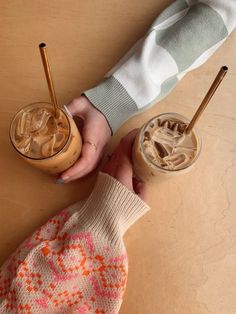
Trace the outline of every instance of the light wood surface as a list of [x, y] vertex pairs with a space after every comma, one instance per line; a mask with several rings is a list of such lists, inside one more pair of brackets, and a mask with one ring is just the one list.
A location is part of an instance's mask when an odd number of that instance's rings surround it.
[[[126, 233], [125, 240], [129, 256], [129, 272], [127, 289], [120, 314], [236, 314], [236, 199], [235, 195], [236, 177], [235, 169], [236, 151], [236, 87], [236, 33], [234, 33], [205, 65], [187, 75], [167, 98], [146, 112], [129, 120], [114, 136], [110, 144], [110, 151], [114, 148], [121, 137], [133, 128], [143, 124], [147, 119], [161, 112], [177, 112], [191, 118], [221, 66], [225, 64], [229, 66], [229, 72], [198, 124], [201, 131], [203, 146], [200, 158], [195, 168], [189, 173], [158, 185], [149, 187], [149, 200], [152, 210]], [[8, 127], [14, 112], [23, 105], [42, 100], [50, 100], [38, 49], [39, 42], [47, 42], [58, 100], [60, 104], [66, 103], [86, 89], [96, 84], [138, 38], [143, 35], [157, 14], [173, 1], [148, 0], [144, 1], [104, 0], [97, 1], [47, 0], [33, 1], [27, 0], [19, 1], [0, 1], [0, 40], [1, 44], [0, 67], [0, 82], [1, 90], [0, 113], [1, 117], [0, 130], [1, 150], [0, 157], [1, 171], [0, 206], [0, 265], [23, 239], [60, 209], [89, 194], [96, 178], [96, 173], [74, 183], [62, 186], [54, 184], [53, 178], [30, 167], [16, 155], [10, 144], [8, 136]]]

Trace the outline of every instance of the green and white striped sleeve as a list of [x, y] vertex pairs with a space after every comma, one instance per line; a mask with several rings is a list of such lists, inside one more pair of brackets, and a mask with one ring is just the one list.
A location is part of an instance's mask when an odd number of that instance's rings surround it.
[[134, 46], [106, 76], [104, 80], [97, 86], [84, 92], [84, 93], [94, 106], [104, 114], [114, 133], [124, 121], [136, 113], [161, 100], [174, 88], [177, 83], [187, 72], [200, 66], [212, 55], [234, 29], [236, 25], [236, 0], [204, 0], [200, 1], [194, 0], [177, 0], [159, 15], [154, 22], [146, 36], [138, 41]]

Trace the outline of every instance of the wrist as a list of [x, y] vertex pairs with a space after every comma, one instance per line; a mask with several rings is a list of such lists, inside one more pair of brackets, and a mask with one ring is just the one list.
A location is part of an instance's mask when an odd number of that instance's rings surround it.
[[140, 218], [147, 212], [150, 208], [142, 199], [114, 178], [107, 174], [100, 172], [94, 188], [83, 207], [77, 214], [78, 220], [85, 230], [90, 230], [104, 238], [104, 237], [115, 244], [120, 242], [121, 238], [128, 229]]
[[95, 112], [96, 114], [98, 119], [99, 119], [103, 120], [104, 124], [108, 126], [107, 127], [110, 131], [110, 135], [112, 135], [112, 129], [107, 119], [103, 113], [97, 108], [95, 107], [91, 101], [87, 98], [85, 94], [83, 94], [80, 96], [81, 102], [81, 104], [84, 109], [83, 110], [89, 115], [94, 115]]

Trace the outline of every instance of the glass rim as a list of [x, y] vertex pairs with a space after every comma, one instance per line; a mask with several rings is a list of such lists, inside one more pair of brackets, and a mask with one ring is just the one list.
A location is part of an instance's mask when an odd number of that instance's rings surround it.
[[33, 160], [46, 160], [54, 157], [60, 153], [65, 147], [67, 145], [71, 135], [71, 126], [69, 120], [69, 119], [66, 113], [62, 108], [58, 107], [59, 110], [63, 113], [66, 118], [69, 128], [69, 133], [67, 138], [64, 144], [60, 149], [59, 151], [58, 151], [54, 154], [48, 157], [35, 158], [33, 157], [28, 156], [19, 151], [14, 142], [12, 139], [11, 133], [12, 129], [12, 126], [15, 119], [21, 110], [25, 109], [28, 107], [35, 105], [44, 104], [53, 106], [51, 105], [53, 104], [48, 102], [42, 101], [44, 102], [37, 102], [26, 105], [20, 108], [14, 115], [10, 123], [9, 132], [9, 137], [12, 144], [12, 145], [17, 152], [18, 153], [25, 158]]
[[174, 115], [178, 117], [182, 118], [188, 122], [189, 124], [190, 120], [189, 119], [182, 115], [178, 113], [169, 112], [163, 113], [162, 113], [155, 116], [148, 120], [142, 127], [140, 132], [141, 142], [141, 151], [145, 159], [149, 162], [154, 166], [165, 172], [178, 172], [186, 169], [190, 167], [197, 161], [200, 154], [202, 148], [202, 144], [201, 139], [197, 130], [195, 126], [193, 130], [199, 144], [198, 146], [197, 153], [191, 162], [191, 163], [184, 167], [177, 169], [167, 169], [160, 166], [159, 166], [150, 159], [146, 155], [144, 151], [143, 142], [143, 138], [144, 132], [146, 128], [153, 120], [165, 115]]

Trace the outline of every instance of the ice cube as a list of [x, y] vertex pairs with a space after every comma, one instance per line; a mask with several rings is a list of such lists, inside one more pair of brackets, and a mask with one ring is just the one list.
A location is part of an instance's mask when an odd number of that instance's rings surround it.
[[168, 163], [172, 170], [173, 169], [181, 167], [184, 167], [184, 165], [187, 165], [189, 161], [189, 156], [183, 153], [175, 153], [170, 156], [166, 157], [165, 159]]
[[31, 132], [34, 132], [39, 131], [44, 128], [47, 124], [51, 116], [52, 118], [52, 113], [45, 109], [46, 108], [42, 108], [38, 109], [33, 110], [30, 112], [31, 116]]
[[15, 132], [16, 132], [16, 137], [20, 137], [29, 135], [30, 132], [31, 116], [28, 112], [22, 112], [22, 113], [19, 118], [18, 121]]
[[57, 150], [63, 143], [65, 139], [65, 135], [62, 133], [58, 133], [54, 136], [56, 136], [56, 140], [54, 146], [54, 150]]
[[52, 155], [53, 155], [54, 151], [53, 149], [55, 144], [56, 138], [56, 136], [54, 135], [50, 136], [48, 136], [46, 140], [42, 145], [41, 148], [41, 152], [43, 157], [48, 157]]

